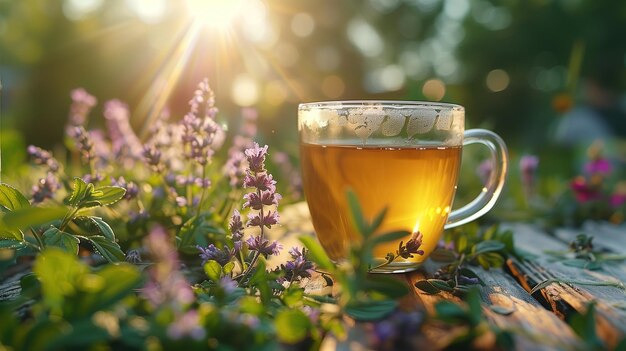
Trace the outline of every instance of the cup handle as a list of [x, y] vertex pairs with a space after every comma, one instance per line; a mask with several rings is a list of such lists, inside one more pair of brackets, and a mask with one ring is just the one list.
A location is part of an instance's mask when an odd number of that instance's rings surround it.
[[503, 188], [508, 168], [508, 155], [506, 146], [503, 140], [496, 134], [490, 131], [483, 129], [471, 129], [464, 132], [464, 141], [463, 145], [476, 144], [483, 144], [490, 150], [493, 167], [487, 182], [478, 196], [473, 201], [462, 207], [451, 212], [444, 229], [448, 229], [462, 225], [474, 220], [482, 216], [492, 208], [497, 200]]

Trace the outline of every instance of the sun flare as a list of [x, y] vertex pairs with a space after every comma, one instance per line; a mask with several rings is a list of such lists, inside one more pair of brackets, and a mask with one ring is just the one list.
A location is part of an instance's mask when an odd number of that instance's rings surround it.
[[230, 27], [238, 16], [243, 13], [245, 0], [186, 0], [187, 8], [190, 14], [199, 25], [221, 29], [226, 29]]

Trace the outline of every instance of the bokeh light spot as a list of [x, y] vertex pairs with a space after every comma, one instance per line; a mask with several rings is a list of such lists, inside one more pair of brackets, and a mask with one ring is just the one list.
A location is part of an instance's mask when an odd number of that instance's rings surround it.
[[284, 103], [287, 98], [288, 93], [286, 88], [282, 82], [277, 80], [274, 80], [267, 83], [265, 87], [264, 94], [264, 100], [269, 104], [273, 106], [278, 106]]
[[259, 97], [259, 93], [257, 85], [254, 79], [247, 75], [238, 75], [235, 79], [232, 85], [231, 92], [231, 96], [233, 100], [237, 105], [242, 106], [251, 106], [257, 103]]
[[148, 1], [144, 0], [126, 0], [129, 6], [137, 15], [143, 22], [148, 23], [158, 23], [163, 17], [167, 8], [167, 4], [165, 0], [152, 0]]
[[322, 90], [325, 95], [330, 98], [338, 98], [344, 93], [345, 89], [345, 83], [341, 77], [335, 75], [331, 75], [324, 78], [322, 85]]
[[315, 22], [312, 16], [306, 13], [299, 13], [294, 15], [291, 22], [291, 28], [293, 33], [297, 36], [302, 37], [306, 37], [312, 34], [315, 28]]
[[375, 57], [381, 54], [384, 49], [384, 43], [382, 38], [375, 28], [365, 20], [358, 18], [354, 18], [348, 24], [347, 31], [348, 37], [353, 44], [359, 49], [364, 56], [371, 57]]
[[444, 82], [438, 79], [430, 79], [424, 83], [422, 90], [423, 93], [426, 98], [433, 101], [440, 101], [444, 97], [446, 89]]
[[507, 72], [501, 69], [496, 69], [489, 72], [486, 77], [486, 84], [489, 90], [495, 92], [499, 92], [505, 90], [508, 86], [510, 82], [510, 78]]
[[227, 29], [246, 8], [246, 0], [187, 0], [186, 2], [189, 13], [200, 25], [222, 29]]
[[63, 13], [67, 19], [74, 20], [74, 21], [79, 20], [83, 18], [87, 15], [99, 9], [103, 3], [103, 0], [65, 0], [62, 7]]

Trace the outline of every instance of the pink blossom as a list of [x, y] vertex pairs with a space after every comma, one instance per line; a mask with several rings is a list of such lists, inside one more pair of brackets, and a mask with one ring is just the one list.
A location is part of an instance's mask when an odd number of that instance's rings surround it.
[[585, 166], [585, 171], [589, 174], [599, 174], [608, 175], [612, 171], [612, 167], [611, 162], [606, 159], [602, 158], [598, 158], [589, 162]]
[[588, 185], [584, 178], [580, 177], [576, 177], [570, 184], [570, 186], [573, 191], [577, 201], [582, 203], [587, 202], [601, 198], [601, 193], [596, 189]]

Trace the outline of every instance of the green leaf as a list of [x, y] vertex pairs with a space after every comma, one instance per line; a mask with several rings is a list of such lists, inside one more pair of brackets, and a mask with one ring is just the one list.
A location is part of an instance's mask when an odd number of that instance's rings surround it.
[[388, 315], [397, 308], [398, 304], [397, 300], [368, 300], [364, 301], [352, 301], [347, 304], [344, 309], [345, 313], [358, 321], [367, 321], [380, 319]]
[[596, 330], [595, 306], [595, 302], [588, 303], [587, 310], [584, 314], [575, 314], [569, 319], [569, 324], [574, 331], [585, 343], [587, 349], [594, 350], [602, 350], [606, 349], [606, 346], [598, 336]]
[[477, 255], [484, 253], [493, 252], [499, 251], [504, 249], [505, 245], [501, 242], [492, 240], [486, 240], [488, 241], [483, 241], [473, 246], [472, 250], [472, 254]]
[[309, 333], [312, 326], [310, 320], [303, 312], [297, 309], [285, 309], [278, 313], [274, 322], [279, 341], [289, 344], [294, 344], [305, 339]]
[[222, 267], [217, 261], [213, 260], [208, 260], [204, 265], [204, 271], [209, 278], [210, 279], [214, 281], [218, 281], [221, 277], [222, 271]]
[[3, 182], [0, 186], [0, 205], [9, 210], [12, 211], [18, 210], [23, 208], [27, 208], [31, 207], [29, 202], [24, 195], [20, 193], [17, 189]]
[[121, 263], [113, 265], [106, 265], [103, 269], [92, 273], [103, 279], [103, 283], [100, 289], [91, 292], [89, 298], [84, 299], [77, 305], [76, 312], [82, 316], [89, 316], [98, 311], [109, 309], [109, 308], [123, 299], [127, 296], [134, 296], [134, 290], [141, 284], [142, 280], [140, 270], [136, 267], [127, 263]]
[[14, 230], [6, 229], [0, 229], [0, 240], [9, 240], [24, 241], [24, 235], [22, 231], [18, 229], [12, 229]]
[[91, 183], [87, 184], [84, 180], [76, 176], [74, 179], [73, 191], [68, 200], [69, 205], [75, 207], [79, 207], [80, 203], [92, 192], [94, 187]]
[[457, 252], [462, 253], [463, 253], [467, 250], [468, 246], [468, 239], [466, 235], [464, 234], [459, 234], [455, 241], [455, 245]]
[[492, 311], [498, 314], [507, 316], [508, 315], [512, 314], [515, 310], [515, 308], [513, 307], [509, 307], [498, 305], [491, 305], [490, 308]]
[[283, 293], [283, 300], [286, 305], [291, 308], [295, 308], [303, 305], [304, 288], [291, 288], [289, 289]]
[[428, 294], [435, 295], [433, 294], [438, 294], [441, 290], [437, 288], [431, 284], [426, 280], [420, 280], [415, 283], [414, 286], [419, 289]]
[[18, 250], [27, 247], [27, 245], [24, 241], [20, 241], [11, 239], [4, 239], [0, 240], [0, 249], [9, 249]]
[[370, 230], [372, 233], [377, 231], [384, 219], [388, 210], [388, 207], [385, 207], [383, 210], [378, 213], [372, 222], [370, 228]]
[[124, 261], [125, 255], [118, 244], [107, 237], [103, 236], [95, 235], [95, 236], [86, 237], [92, 244], [97, 252], [109, 262], [117, 262]]
[[103, 186], [97, 188], [88, 196], [87, 201], [92, 201], [97, 203], [101, 206], [108, 206], [113, 204], [117, 202], [123, 198], [126, 192], [124, 188], [116, 186]]
[[553, 278], [551, 278], [541, 282], [531, 289], [531, 291], [529, 292], [531, 295], [538, 291], [543, 289], [552, 284], [553, 283], [558, 283], [559, 281], [560, 280]]
[[307, 249], [309, 252], [309, 257], [312, 261], [316, 263], [319, 268], [326, 271], [331, 272], [335, 270], [335, 264], [331, 260], [322, 247], [316, 239], [310, 236], [300, 236], [299, 239]]
[[478, 262], [484, 269], [488, 270], [491, 268], [497, 268], [501, 267], [504, 263], [504, 258], [500, 254], [493, 252], [487, 252], [485, 253], [479, 254], [476, 258]]
[[98, 217], [90, 216], [89, 219], [98, 229], [100, 234], [109, 240], [113, 242], [115, 241], [115, 235], [112, 229], [109, 224], [105, 222], [102, 218]]
[[436, 318], [446, 322], [452, 323], [462, 321], [468, 321], [468, 315], [467, 311], [463, 309], [460, 305], [450, 301], [440, 301], [435, 304]]
[[438, 262], [447, 263], [453, 262], [456, 261], [457, 257], [454, 251], [442, 248], [436, 248], [431, 254], [429, 257], [430, 258], [434, 261]]
[[369, 225], [365, 219], [358, 199], [356, 195], [353, 191], [349, 189], [346, 193], [347, 199], [351, 214], [354, 224], [360, 235], [367, 239], [372, 233]]
[[7, 227], [12, 228], [21, 229], [41, 225], [63, 218], [67, 212], [66, 207], [31, 207], [17, 210], [4, 214], [3, 221]]
[[484, 285], [484, 282], [482, 280], [475, 272], [468, 268], [463, 267], [458, 270], [458, 272], [459, 274], [465, 276], [469, 278], [474, 278], [478, 279], [481, 285]]
[[427, 281], [434, 287], [438, 289], [443, 291], [452, 292], [453, 290], [453, 288], [445, 281], [438, 279], [428, 279]]
[[223, 273], [227, 275], [231, 274], [231, 273], [235, 267], [235, 263], [231, 261], [231, 262], [226, 263], [223, 267]]
[[42, 236], [44, 243], [48, 246], [53, 246], [58, 247], [67, 252], [77, 255], [79, 247], [79, 239], [72, 235], [68, 233], [61, 231], [55, 227], [51, 226], [49, 229], [44, 232]]
[[408, 287], [406, 283], [393, 277], [391, 277], [376, 275], [375, 276], [369, 275], [363, 282], [363, 287], [362, 287], [364, 291], [375, 291], [382, 294], [387, 297], [393, 299], [400, 298], [406, 295], [409, 291]]
[[390, 232], [379, 235], [376, 236], [371, 239], [373, 246], [375, 246], [383, 243], [394, 242], [398, 242], [398, 241], [407, 237], [411, 235], [412, 234], [408, 231], [404, 230], [405, 231], [398, 231]]
[[44, 303], [55, 311], [59, 312], [66, 297], [74, 294], [80, 277], [88, 271], [87, 266], [79, 262], [76, 256], [68, 253], [57, 248], [52, 247], [45, 250], [36, 260], [33, 270], [41, 282]]

